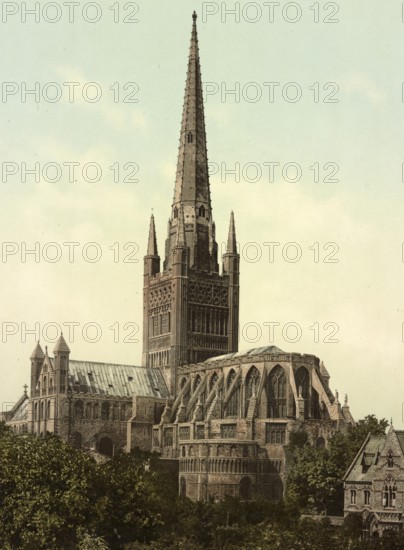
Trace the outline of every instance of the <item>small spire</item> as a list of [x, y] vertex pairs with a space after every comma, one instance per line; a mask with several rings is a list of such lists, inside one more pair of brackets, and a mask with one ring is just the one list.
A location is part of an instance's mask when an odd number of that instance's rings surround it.
[[181, 204], [178, 214], [178, 223], [176, 241], [176, 246], [186, 246], [185, 226], [184, 219], [184, 212], [183, 207]]
[[25, 383], [23, 387], [24, 389], [24, 395], [27, 396], [28, 394], [28, 385], [26, 384]]
[[348, 396], [349, 395], [345, 394], [344, 401], [344, 406], [348, 406]]
[[235, 227], [234, 214], [232, 210], [231, 212], [228, 237], [226, 253], [231, 254], [237, 254], [237, 247], [236, 236]]
[[197, 18], [197, 14], [195, 10], [194, 11], [192, 15], [193, 21], [196, 22]]
[[154, 216], [155, 215], [151, 214], [149, 232], [148, 246], [147, 253], [148, 256], [158, 256], [157, 243], [155, 227]]
[[61, 334], [57, 342], [53, 351], [54, 355], [61, 352], [66, 353], [70, 353], [70, 350], [63, 336], [63, 332], [61, 332]]

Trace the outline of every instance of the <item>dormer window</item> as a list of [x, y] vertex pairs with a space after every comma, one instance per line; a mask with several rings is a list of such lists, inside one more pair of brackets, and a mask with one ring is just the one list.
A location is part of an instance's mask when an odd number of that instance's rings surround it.
[[193, 136], [192, 132], [189, 132], [187, 138], [187, 142], [189, 143], [193, 143]]
[[389, 449], [387, 456], [387, 466], [388, 468], [392, 468], [394, 466], [393, 455], [392, 451], [390, 450]]

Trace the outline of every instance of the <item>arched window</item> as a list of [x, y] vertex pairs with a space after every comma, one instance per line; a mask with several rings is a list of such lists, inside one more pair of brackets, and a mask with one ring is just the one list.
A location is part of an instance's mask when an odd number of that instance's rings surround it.
[[93, 409], [93, 419], [96, 420], [99, 418], [99, 407], [98, 403], [95, 403]]
[[201, 205], [199, 208], [198, 214], [199, 212], [199, 217], [201, 217], [205, 218], [206, 212], [204, 205]]
[[34, 410], [34, 420], [37, 421], [38, 419], [38, 403], [35, 403]]
[[[238, 416], [240, 412], [240, 385], [238, 384], [233, 390], [231, 395], [228, 399], [227, 404], [225, 410], [225, 417], [231, 417]], [[233, 368], [229, 374], [227, 378], [227, 390], [229, 390], [233, 383], [236, 377], [236, 373]]]
[[187, 136], [187, 142], [189, 143], [193, 143], [193, 136], [192, 132], [189, 132]]
[[270, 373], [267, 383], [268, 414], [268, 418], [286, 418], [287, 414], [287, 389], [286, 378], [284, 370], [281, 366], [277, 365]]
[[297, 387], [298, 394], [302, 396], [304, 400], [304, 416], [307, 418], [309, 414], [309, 392], [310, 392], [309, 388], [310, 382], [309, 383], [310, 377], [308, 372], [305, 367], [300, 367], [297, 371], [295, 375], [296, 389]]
[[214, 372], [211, 377], [209, 383], [209, 392], [211, 392], [216, 384], [218, 380], [218, 376], [216, 372]]
[[254, 365], [249, 371], [246, 378], [245, 393], [245, 403], [246, 413], [247, 415], [248, 405], [250, 400], [254, 395], [254, 398], [257, 394], [260, 378], [260, 374]]
[[82, 401], [76, 401], [74, 406], [75, 418], [78, 419], [82, 419], [83, 417], [84, 410], [83, 403]]
[[91, 413], [92, 407], [91, 403], [87, 403], [86, 406], [86, 419], [91, 419]]
[[47, 411], [46, 415], [47, 419], [50, 419], [50, 415], [51, 417], [50, 412], [51, 404], [49, 400], [48, 399], [47, 406]]
[[176, 207], [174, 207], [173, 216], [174, 214], [174, 219], [178, 218], [178, 208]]
[[50, 378], [49, 383], [49, 389], [52, 390], [53, 390], [53, 380], [54, 379]]
[[387, 456], [387, 466], [388, 468], [392, 468], [394, 465], [393, 454], [391, 450], [389, 450]]
[[40, 407], [40, 420], [43, 420], [44, 418], [44, 402], [41, 402]]
[[109, 420], [110, 412], [110, 404], [106, 402], [104, 402], [103, 404], [102, 402], [101, 413], [101, 419], [104, 420]]
[[120, 419], [121, 421], [125, 421], [126, 419], [126, 405], [124, 404], [122, 404], [120, 410]]

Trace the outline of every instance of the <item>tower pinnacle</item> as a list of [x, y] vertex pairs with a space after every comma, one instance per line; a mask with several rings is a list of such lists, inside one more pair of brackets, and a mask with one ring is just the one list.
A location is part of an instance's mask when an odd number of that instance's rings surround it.
[[236, 237], [235, 226], [234, 215], [233, 210], [231, 213], [230, 220], [228, 237], [226, 253], [229, 254], [237, 254], [237, 246]]
[[155, 227], [154, 216], [155, 215], [151, 214], [149, 230], [149, 235], [148, 244], [147, 255], [150, 256], [158, 256], [157, 242], [156, 235]]

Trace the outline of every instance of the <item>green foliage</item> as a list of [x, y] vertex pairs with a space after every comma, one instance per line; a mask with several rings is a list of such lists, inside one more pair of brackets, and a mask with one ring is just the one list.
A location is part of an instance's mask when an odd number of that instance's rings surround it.
[[339, 431], [335, 433], [326, 449], [314, 448], [307, 443], [308, 439], [300, 432], [292, 436], [287, 453], [289, 465], [286, 492], [288, 501], [307, 511], [322, 512], [337, 514], [342, 514], [343, 500], [343, 477], [369, 433], [373, 435], [379, 435], [384, 434], [388, 423], [385, 419], [379, 420], [373, 415], [368, 415], [365, 419], [361, 420], [354, 426], [350, 426], [345, 433]]
[[45, 437], [17, 436], [0, 425], [0, 547], [24, 550], [95, 549], [118, 548], [126, 541], [147, 540], [158, 536], [163, 525], [169, 525], [173, 518], [173, 502], [176, 498], [175, 479], [167, 474], [156, 456], [144, 453], [123, 454], [104, 464], [98, 465], [88, 456], [74, 449], [55, 436], [49, 435]]
[[[387, 424], [385, 420], [379, 421], [373, 416], [368, 416], [344, 434], [336, 432], [327, 449], [316, 449], [307, 444], [307, 434], [300, 432], [291, 438], [288, 454], [291, 461], [287, 487], [287, 501], [276, 504], [258, 499], [247, 503], [230, 497], [220, 502], [194, 502], [177, 497], [177, 475], [168, 470], [156, 455], [139, 451], [119, 455], [104, 464], [97, 465], [91, 458], [67, 445], [55, 436], [38, 437], [14, 435], [5, 425], [0, 423], [0, 548], [7, 550], [57, 550], [62, 549], [93, 550], [232, 550], [239, 548], [246, 550], [310, 550], [346, 550], [364, 550], [369, 548], [358, 540], [361, 532], [360, 517], [348, 517], [341, 527], [331, 526], [327, 520], [299, 519], [299, 508], [327, 511], [340, 496], [342, 476], [368, 433], [383, 434]], [[393, 533], [374, 543], [372, 550], [403, 548], [401, 535]]]

